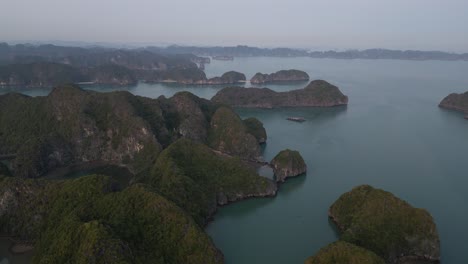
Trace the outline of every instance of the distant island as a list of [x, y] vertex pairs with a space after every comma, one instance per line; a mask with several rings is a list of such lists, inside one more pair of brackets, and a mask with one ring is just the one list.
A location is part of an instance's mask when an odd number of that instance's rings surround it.
[[286, 92], [276, 92], [267, 88], [254, 88], [232, 87], [228, 87], [221, 90], [211, 99], [213, 102], [225, 104], [235, 107], [258, 108], [294, 107], [329, 107], [341, 105], [346, 105], [348, 102], [348, 97], [343, 94], [339, 89], [339, 88], [323, 80], [316, 80], [309, 83], [305, 88]]
[[309, 80], [309, 76], [306, 72], [298, 70], [292, 69], [288, 70], [281, 70], [274, 73], [269, 74], [257, 73], [251, 78], [250, 83], [255, 84], [271, 83], [292, 82], [303, 81], [307, 81]]
[[301, 57], [322, 58], [345, 59], [385, 59], [408, 60], [440, 60], [445, 61], [468, 60], [468, 53], [453, 53], [441, 51], [400, 50], [383, 49], [379, 48], [372, 49], [358, 50], [353, 49], [342, 51], [333, 51], [335, 50], [321, 51], [304, 49], [282, 48], [261, 48], [242, 45], [234, 46], [220, 46], [208, 47], [186, 46], [173, 45], [166, 47], [148, 47], [147, 49], [163, 53], [178, 54], [195, 54], [201, 56], [222, 56], [245, 57]]
[[[226, 47], [186, 47], [180, 46], [136, 48], [132, 49], [118, 49], [102, 47], [69, 47], [50, 45], [35, 45], [25, 44], [9, 45], [5, 43], [0, 43], [0, 86], [35, 87], [52, 87], [63, 83], [100, 84], [122, 86], [134, 85], [138, 82], [173, 82], [183, 84], [218, 85], [234, 84], [245, 81], [245, 77], [240, 73], [229, 72], [225, 75], [208, 79], [204, 71], [205, 65], [213, 60], [231, 60], [237, 57], [267, 56], [272, 57], [301, 57], [347, 59], [391, 59], [414, 60], [468, 60], [468, 53], [461, 54], [433, 51], [403, 51], [379, 49], [341, 51], [312, 51], [296, 49], [282, 48], [269, 49], [244, 46]], [[294, 81], [305, 81], [309, 78], [307, 73], [295, 70], [284, 70], [269, 74], [257, 73], [250, 81], [255, 84], [275, 82]]]
[[440, 102], [439, 107], [440, 107], [457, 111], [461, 112], [465, 114], [465, 119], [468, 119], [468, 92], [464, 92], [466, 93], [460, 94], [452, 93], [446, 97]]

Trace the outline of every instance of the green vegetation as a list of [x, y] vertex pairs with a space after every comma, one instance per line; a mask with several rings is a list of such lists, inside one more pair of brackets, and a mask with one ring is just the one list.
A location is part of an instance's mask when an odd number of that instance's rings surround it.
[[0, 220], [2, 232], [18, 235], [25, 239], [36, 240], [34, 263], [128, 263], [222, 263], [222, 257], [209, 238], [193, 220], [182, 210], [144, 185], [137, 184], [120, 191], [108, 176], [93, 175], [65, 181], [22, 180], [11, 178], [0, 180], [1, 198], [4, 202], [0, 206]]
[[156, 162], [150, 174], [141, 181], [151, 184], [162, 194], [190, 213], [199, 224], [203, 224], [214, 212], [218, 204], [222, 204], [252, 196], [261, 196], [274, 195], [276, 187], [271, 181], [258, 175], [255, 170], [247, 166], [239, 159], [217, 154], [205, 145], [185, 139], [180, 139], [163, 151]]
[[327, 246], [319, 250], [319, 252], [313, 256], [308, 258], [305, 262], [305, 264], [385, 264], [385, 261], [374, 253], [373, 252], [349, 243], [340, 241], [329, 244], [328, 246]]
[[342, 195], [331, 207], [329, 211], [330, 216], [337, 224], [342, 233], [340, 239], [357, 245], [373, 251], [380, 256], [390, 262], [400, 257], [407, 256], [416, 256], [422, 258], [439, 260], [439, 238], [435, 224], [431, 216], [426, 210], [422, 209], [414, 208], [406, 202], [396, 197], [390, 193], [367, 185], [363, 185], [355, 188], [351, 191]]
[[262, 123], [256, 118], [252, 117], [244, 120], [243, 121], [248, 133], [252, 135], [257, 139], [258, 143], [265, 143], [267, 139], [267, 134], [265, 129]]
[[219, 107], [211, 119], [211, 128], [208, 137], [208, 145], [213, 148], [229, 154], [251, 159], [257, 159], [260, 155], [260, 148], [256, 138], [252, 135], [248, 133], [248, 130], [238, 115], [229, 108], [225, 107]]
[[300, 175], [305, 173], [307, 169], [305, 162], [299, 152], [287, 149], [281, 151], [274, 157], [270, 163], [273, 167], [275, 177], [277, 182], [282, 182], [288, 177]]

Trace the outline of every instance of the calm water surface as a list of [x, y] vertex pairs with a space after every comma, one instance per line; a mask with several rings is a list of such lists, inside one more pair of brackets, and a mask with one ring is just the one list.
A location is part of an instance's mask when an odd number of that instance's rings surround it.
[[[276, 198], [247, 200], [222, 207], [206, 230], [224, 254], [228, 264], [299, 263], [322, 247], [338, 238], [333, 226], [327, 219], [327, 209], [341, 194], [360, 184], [369, 184], [392, 192], [415, 206], [428, 209], [435, 219], [441, 237], [442, 263], [451, 264], [466, 263], [468, 224], [468, 172], [468, 123], [461, 114], [437, 108], [441, 99], [451, 92], [463, 92], [468, 90], [468, 62], [368, 60], [343, 60], [300, 58], [237, 58], [233, 61], [214, 61], [205, 67], [208, 77], [219, 75], [229, 70], [244, 72], [249, 80], [256, 72], [272, 72], [282, 69], [294, 68], [304, 70], [314, 79], [324, 79], [338, 86], [350, 99], [348, 107], [313, 109], [237, 110], [242, 117], [255, 116], [263, 122], [268, 132], [268, 139], [264, 154], [265, 160], [271, 160], [278, 151], [287, 148], [299, 150], [307, 163], [309, 170], [306, 176], [291, 179], [281, 186]], [[155, 98], [161, 95], [170, 96], [179, 91], [186, 90], [205, 98], [210, 98], [223, 86], [185, 86], [141, 83], [137, 86], [128, 88], [94, 87], [86, 88], [100, 91], [127, 90], [135, 94]], [[304, 84], [266, 85], [278, 92], [304, 87]], [[284, 120], [289, 116], [303, 116], [308, 120], [302, 124]], [[50, 89], [30, 90], [21, 91], [31, 95], [46, 95]]]

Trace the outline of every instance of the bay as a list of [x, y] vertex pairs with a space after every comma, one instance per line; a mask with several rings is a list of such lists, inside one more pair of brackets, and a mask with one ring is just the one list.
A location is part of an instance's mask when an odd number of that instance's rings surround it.
[[[256, 72], [270, 73], [282, 69], [297, 69], [306, 71], [314, 79], [324, 79], [337, 86], [349, 97], [349, 105], [345, 107], [328, 108], [236, 109], [242, 117], [255, 116], [263, 122], [268, 134], [268, 139], [264, 153], [265, 160], [270, 160], [281, 150], [287, 148], [300, 150], [309, 168], [307, 175], [289, 180], [281, 186], [276, 198], [253, 199], [235, 203], [221, 208], [205, 230], [224, 253], [227, 264], [242, 263], [302, 263], [306, 257], [312, 255], [322, 247], [337, 239], [337, 233], [327, 217], [327, 209], [341, 194], [360, 184], [369, 184], [391, 192], [415, 206], [425, 208], [434, 216], [440, 235], [442, 263], [455, 264], [466, 262], [468, 224], [468, 169], [468, 121], [463, 119], [462, 114], [437, 108], [439, 101], [450, 93], [468, 91], [468, 62], [373, 60], [344, 60], [301, 58], [237, 58], [233, 61], [213, 61], [205, 66], [208, 77], [218, 76], [229, 70], [244, 72], [249, 80]], [[224, 86], [185, 86], [170, 84], [150, 84], [140, 83], [133, 87], [116, 87], [92, 86], [83, 88], [104, 92], [118, 90], [125, 90], [137, 95], [156, 98], [162, 95], [168, 97], [179, 91], [188, 91], [208, 99]], [[305, 87], [304, 82], [281, 85], [264, 85], [276, 91], [285, 91]], [[19, 91], [33, 96], [46, 95], [51, 89], [20, 89]], [[303, 116], [308, 120], [302, 124], [284, 120], [289, 116]], [[2, 88], [0, 94], [13, 90]]]

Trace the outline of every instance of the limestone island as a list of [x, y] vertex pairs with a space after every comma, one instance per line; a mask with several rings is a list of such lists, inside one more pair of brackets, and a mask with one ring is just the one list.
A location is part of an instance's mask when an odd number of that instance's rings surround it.
[[440, 103], [439, 106], [440, 107], [457, 111], [461, 112], [465, 114], [465, 119], [468, 119], [468, 92], [464, 92], [466, 93], [459, 94], [453, 93], [444, 98]]
[[195, 68], [186, 68], [184, 69], [174, 69], [167, 72], [162, 76], [162, 82], [172, 82], [181, 84], [202, 85], [214, 85], [235, 84], [242, 83], [246, 81], [246, 77], [244, 74], [234, 71], [230, 71], [225, 73], [219, 77], [215, 77], [208, 79], [205, 73], [201, 69]]
[[298, 70], [292, 69], [288, 70], [281, 70], [274, 73], [269, 74], [257, 73], [251, 78], [250, 83], [255, 84], [271, 83], [280, 82], [288, 82], [307, 81], [309, 80], [309, 76], [306, 72]]
[[288, 177], [292, 177], [300, 175], [306, 173], [307, 167], [302, 157], [298, 151], [295, 151], [287, 149], [280, 152], [274, 157], [270, 163], [273, 169], [274, 175], [277, 182], [284, 182]]
[[256, 108], [298, 107], [329, 107], [343, 105], [347, 105], [348, 101], [348, 97], [343, 94], [339, 89], [339, 88], [323, 80], [314, 80], [308, 84], [305, 88], [286, 92], [276, 92], [267, 88], [254, 88], [232, 87], [227, 87], [217, 92], [217, 93], [211, 100], [214, 102], [229, 105], [233, 107]]
[[[329, 217], [337, 226], [341, 234], [339, 239], [371, 251], [384, 259], [386, 263], [440, 263], [440, 242], [436, 226], [432, 217], [426, 210], [413, 207], [409, 204], [390, 193], [367, 185], [363, 185], [354, 188], [349, 192], [342, 194], [329, 210]], [[373, 261], [364, 263], [382, 263]], [[339, 263], [355, 263], [349, 261]], [[319, 262], [323, 263], [338, 263], [336, 262]]]

